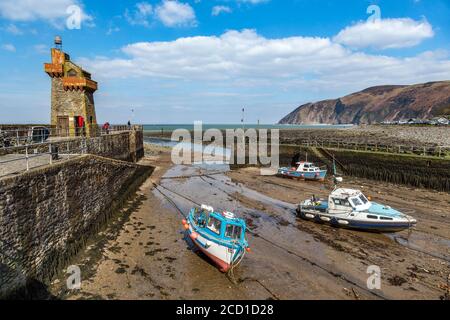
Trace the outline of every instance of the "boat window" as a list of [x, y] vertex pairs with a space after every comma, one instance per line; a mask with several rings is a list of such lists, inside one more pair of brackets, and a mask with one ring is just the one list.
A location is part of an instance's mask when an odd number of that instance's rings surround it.
[[367, 218], [372, 219], [378, 219], [378, 216], [371, 215], [367, 215]]
[[213, 217], [210, 217], [208, 224], [208, 229], [209, 229], [215, 233], [219, 235], [220, 235], [221, 227], [221, 221]]
[[363, 205], [362, 204], [362, 202], [358, 199], [360, 198], [350, 198], [350, 200], [355, 207]]
[[364, 204], [368, 203], [368, 200], [362, 193], [359, 197], [359, 198]]
[[381, 220], [385, 220], [392, 221], [393, 219], [394, 218], [384, 217], [380, 217]]
[[197, 220], [201, 215], [202, 211], [197, 208], [195, 208], [194, 213], [194, 219]]
[[206, 221], [208, 220], [209, 212], [206, 211], [198, 208], [197, 207], [194, 211], [194, 223], [202, 228], [206, 226]]
[[226, 229], [225, 236], [232, 239], [239, 240], [241, 237], [241, 227], [233, 225], [227, 225]]
[[337, 205], [346, 206], [350, 206], [350, 203], [345, 199], [346, 200], [342, 199], [333, 199], [334, 203]]

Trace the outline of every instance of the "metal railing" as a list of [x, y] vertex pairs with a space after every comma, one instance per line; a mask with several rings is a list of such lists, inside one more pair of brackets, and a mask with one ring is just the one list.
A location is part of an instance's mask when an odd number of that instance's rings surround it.
[[[113, 125], [107, 129], [97, 128], [99, 130], [96, 137], [87, 138], [87, 136], [65, 137], [45, 135], [46, 141], [42, 142], [45, 138], [41, 137], [41, 141], [36, 140], [17, 139], [17, 142], [22, 142], [16, 145], [0, 148], [0, 177], [4, 177], [47, 165], [50, 165], [56, 162], [66, 161], [74, 157], [88, 153], [88, 149], [87, 140], [92, 138], [95, 139], [133, 130], [138, 131], [143, 130], [143, 126], [117, 126]], [[17, 129], [18, 134], [29, 129]], [[16, 133], [16, 130], [10, 130], [8, 131]]]
[[80, 155], [87, 153], [87, 143], [85, 138], [81, 139], [64, 142], [48, 142], [24, 146], [16, 153], [10, 153], [0, 157], [0, 177], [11, 175], [26, 171], [36, 168], [52, 164], [56, 162], [66, 161]]
[[428, 157], [434, 157], [445, 158], [450, 157], [450, 146], [428, 146], [406, 145], [383, 144], [373, 143], [364, 143], [348, 142], [341, 140], [334, 140], [330, 139], [324, 140], [306, 140], [296, 141], [296, 145], [299, 145], [307, 147], [313, 147], [360, 151], [366, 151], [399, 154], [407, 154]]
[[100, 136], [120, 132], [134, 130], [143, 130], [143, 126], [137, 125], [128, 126], [126, 125], [112, 125], [107, 129], [102, 126], [96, 125], [88, 129], [85, 127], [77, 127], [70, 129], [69, 128], [65, 129], [41, 126], [32, 126], [27, 128], [5, 129], [0, 128], [0, 151], [5, 149], [17, 147], [30, 146], [51, 141], [77, 138], [82, 138], [87, 136], [87, 130], [90, 130], [90, 136]]

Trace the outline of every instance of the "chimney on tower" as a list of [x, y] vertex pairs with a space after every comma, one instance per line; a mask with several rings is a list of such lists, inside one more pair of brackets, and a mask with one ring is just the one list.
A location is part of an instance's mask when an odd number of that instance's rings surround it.
[[62, 38], [60, 36], [56, 36], [54, 40], [55, 48], [61, 51], [62, 51]]

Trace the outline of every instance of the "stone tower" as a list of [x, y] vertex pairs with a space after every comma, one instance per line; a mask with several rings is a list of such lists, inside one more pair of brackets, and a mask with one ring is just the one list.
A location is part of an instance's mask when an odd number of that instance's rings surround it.
[[51, 48], [51, 62], [44, 65], [45, 72], [51, 77], [51, 122], [52, 128], [56, 128], [56, 134], [60, 136], [95, 136], [99, 132], [96, 119], [94, 100], [94, 93], [98, 88], [97, 82], [93, 81], [90, 74], [75, 64], [70, 60], [70, 56], [62, 51], [62, 42], [60, 37], [55, 37], [55, 48]]

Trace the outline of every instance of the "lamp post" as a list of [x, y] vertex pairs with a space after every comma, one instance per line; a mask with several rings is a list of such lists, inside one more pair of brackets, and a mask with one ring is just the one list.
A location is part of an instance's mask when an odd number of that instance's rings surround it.
[[243, 132], [243, 145], [245, 149], [245, 108], [242, 108], [242, 118], [241, 120]]

